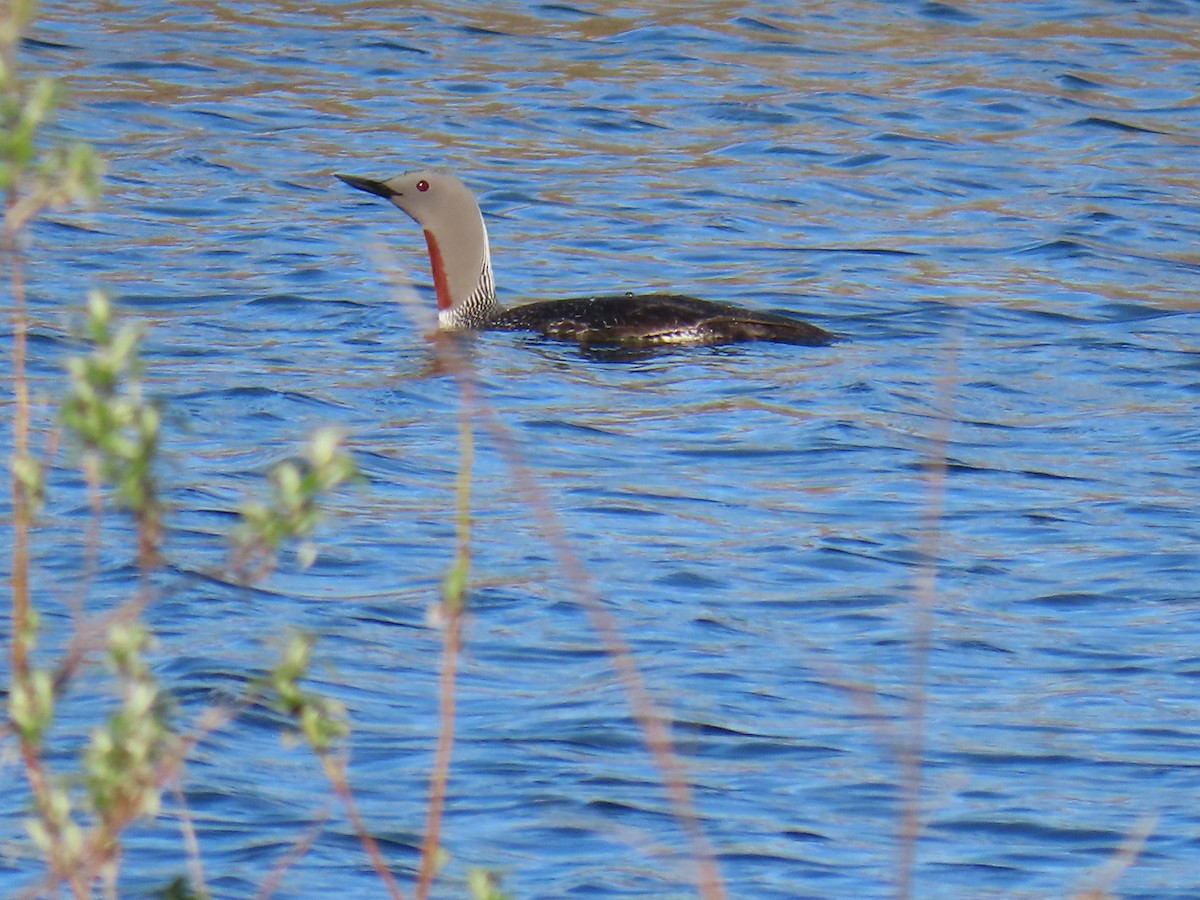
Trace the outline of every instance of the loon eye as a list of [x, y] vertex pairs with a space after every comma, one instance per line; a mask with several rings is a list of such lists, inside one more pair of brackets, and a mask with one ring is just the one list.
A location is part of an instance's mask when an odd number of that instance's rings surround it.
[[416, 187], [419, 192], [426, 192], [430, 186], [428, 181], [422, 179], [417, 182]]

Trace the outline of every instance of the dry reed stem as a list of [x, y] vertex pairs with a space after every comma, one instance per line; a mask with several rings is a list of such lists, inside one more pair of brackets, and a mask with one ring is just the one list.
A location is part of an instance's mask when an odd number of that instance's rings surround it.
[[[702, 900], [725, 900], [727, 895], [716, 857], [695, 810], [689, 783], [672, 743], [666, 719], [651, 696], [629, 644], [625, 640], [614, 617], [606, 609], [583, 564], [575, 552], [546, 495], [510, 433], [484, 399], [472, 391], [475, 416], [481, 419], [496, 441], [514, 478], [566, 579], [589, 616], [613, 664], [655, 764], [663, 778], [674, 818], [681, 824], [697, 867], [695, 885]], [[381, 247], [375, 255], [396, 287], [402, 307], [411, 312], [416, 321], [427, 322], [431, 320], [393, 256]], [[450, 373], [463, 388], [472, 392], [470, 363], [460, 354], [439, 357], [435, 351], [435, 361], [449, 364]], [[453, 340], [452, 336], [434, 330], [432, 340]]]
[[674, 816], [684, 830], [697, 865], [696, 887], [703, 900], [723, 900], [727, 895], [715, 855], [701, 824], [693, 803], [691, 788], [682, 764], [674, 750], [667, 721], [651, 695], [631, 649], [615, 618], [606, 607], [570, 542], [543, 489], [524, 459], [509, 431], [491, 409], [481, 408], [487, 424], [516, 480], [520, 492], [530, 506], [551, 550], [558, 559], [563, 573], [584, 606], [611, 659], [630, 702], [631, 710], [642, 731], [653, 759], [663, 777]]
[[461, 612], [451, 612], [443, 626], [443, 649], [439, 688], [439, 732], [434, 764], [430, 779], [430, 795], [427, 808], [426, 827], [421, 849], [420, 865], [416, 893], [417, 900], [427, 900], [437, 873], [438, 852], [440, 848], [441, 826], [447, 794], [456, 723], [456, 682], [458, 661], [461, 653]]
[[1136, 863], [1157, 823], [1157, 816], [1150, 815], [1138, 820], [1127, 835], [1113, 858], [1104, 863], [1095, 877], [1095, 885], [1074, 895], [1075, 900], [1110, 900], [1113, 896], [1111, 889], [1118, 879]]
[[[471, 554], [471, 487], [474, 465], [473, 419], [475, 415], [476, 395], [471, 379], [465, 375], [458, 379], [460, 387], [460, 462], [456, 490], [456, 560], [440, 608], [444, 616], [442, 665], [439, 680], [439, 733], [434, 766], [431, 774], [430, 793], [416, 894], [417, 900], [427, 900], [437, 871], [437, 861], [456, 727], [456, 691], [457, 671], [462, 649], [462, 629]], [[452, 368], [457, 373], [463, 373], [463, 361], [456, 358]]]
[[934, 414], [934, 427], [927, 440], [926, 479], [927, 501], [921, 516], [920, 551], [921, 563], [913, 590], [914, 617], [913, 626], [913, 668], [906, 721], [910, 733], [899, 741], [902, 801], [896, 865], [897, 875], [896, 895], [899, 900], [911, 900], [914, 894], [917, 851], [922, 827], [921, 804], [925, 761], [929, 671], [934, 622], [937, 605], [937, 578], [941, 552], [947, 487], [949, 436], [952, 423], [962, 337], [960, 328], [956, 328], [946, 348], [943, 371], [937, 380], [938, 406]]
[[186, 855], [186, 863], [193, 892], [201, 897], [210, 897], [206, 884], [202, 856], [193, 818], [184, 793], [180, 778], [172, 780], [172, 792], [179, 809], [179, 824]]
[[[430, 775], [430, 793], [426, 810], [426, 824], [422, 839], [415, 897], [419, 900], [426, 900], [437, 874], [437, 864], [441, 841], [441, 831], [456, 729], [457, 703], [457, 672], [462, 643], [462, 609], [465, 597], [466, 572], [459, 572], [460, 592], [452, 606], [444, 594], [441, 602], [443, 645], [439, 682], [439, 730], [433, 766]], [[460, 406], [460, 443], [463, 449], [456, 488], [458, 510], [456, 519], [457, 547], [456, 566], [469, 564], [470, 471], [473, 465], [473, 443], [471, 427], [472, 404], [475, 396], [468, 387]], [[379, 261], [392, 281], [400, 306], [414, 321], [435, 328], [436, 322], [422, 305], [402, 271], [384, 251], [378, 251]], [[436, 364], [449, 360], [457, 379], [464, 362], [453, 356], [454, 348], [447, 343], [437, 343], [438, 333], [423, 327], [421, 332], [430, 334]]]

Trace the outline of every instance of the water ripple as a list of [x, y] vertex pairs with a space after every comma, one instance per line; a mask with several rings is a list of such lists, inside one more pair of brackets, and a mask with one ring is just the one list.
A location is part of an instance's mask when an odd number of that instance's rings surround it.
[[[434, 366], [419, 319], [397, 296], [433, 303], [420, 231], [389, 206], [347, 195], [332, 172], [382, 176], [415, 164], [450, 164], [480, 192], [504, 301], [663, 288], [800, 314], [848, 338], [831, 348], [744, 347], [596, 358], [569, 346], [506, 334], [483, 335], [468, 348], [482, 395], [530, 467], [665, 707], [732, 896], [892, 896], [903, 780], [896, 751], [909, 736], [921, 613], [913, 594], [928, 560], [939, 564], [925, 684], [925, 822], [916, 871], [919, 896], [1063, 896], [1082, 891], [1144, 821], [1155, 822], [1141, 857], [1112, 889], [1125, 898], [1187, 897], [1194, 882], [1196, 766], [1197, 444], [1200, 207], [1194, 199], [1197, 62], [1193, 4], [885, 4], [629, 7], [608, 4], [231, 4], [116, 1], [88, 16], [53, 1], [24, 51], [31, 64], [70, 75], [73, 103], [59, 131], [97, 143], [110, 161], [105, 204], [84, 216], [59, 211], [35, 229], [30, 271], [31, 373], [37, 398], [59, 391], [63, 358], [77, 349], [67, 311], [97, 282], [148, 325], [149, 386], [165, 401], [170, 564], [149, 618], [161, 641], [157, 666], [187, 715], [252, 685], [290, 628], [321, 634], [316, 687], [347, 703], [354, 723], [350, 776], [365, 816], [403, 880], [415, 868], [434, 736], [440, 636], [426, 618], [454, 552], [459, 388]], [[494, 434], [477, 433], [473, 578], [442, 888], [460, 894], [470, 866], [498, 868], [516, 897], [673, 896], [688, 893], [688, 851], [609, 661]], [[249, 896], [335, 806], [312, 755], [279, 744], [279, 715], [259, 706], [200, 744], [184, 780], [213, 896]], [[320, 425], [344, 429], [368, 480], [338, 496], [311, 571], [287, 557], [267, 587], [243, 590], [216, 574], [233, 510]], [[39, 572], [48, 583], [44, 652], [64, 644], [85, 549], [86, 491], [70, 457], [55, 469]], [[333, 812], [284, 882], [289, 897], [379, 889], [348, 825]], [[180, 871], [177, 838], [147, 828], [130, 837], [123, 894], [159, 887]], [[119, 604], [135, 581], [128, 525], [112, 521], [88, 608]], [[102, 694], [99, 679], [65, 697], [58, 728], [80, 743]], [[927, 462], [944, 439], [946, 500], [938, 517]], [[12, 789], [0, 811], [15, 843], [28, 800]], [[31, 881], [20, 861], [0, 872], [7, 893]], [[380, 264], [404, 270], [414, 285], [398, 289]]]

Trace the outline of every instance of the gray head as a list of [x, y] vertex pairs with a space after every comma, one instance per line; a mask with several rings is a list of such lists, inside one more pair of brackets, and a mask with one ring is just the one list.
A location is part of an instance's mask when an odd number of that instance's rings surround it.
[[439, 310], [439, 324], [444, 328], [479, 328], [499, 308], [496, 302], [487, 232], [477, 201], [468, 187], [455, 174], [442, 170], [431, 169], [405, 172], [383, 182], [340, 174], [336, 176], [351, 187], [386, 198], [423, 227], [426, 238]]

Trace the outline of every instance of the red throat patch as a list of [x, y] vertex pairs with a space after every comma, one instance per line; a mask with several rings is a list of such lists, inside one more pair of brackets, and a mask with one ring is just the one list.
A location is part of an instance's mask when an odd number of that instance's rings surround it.
[[447, 312], [452, 308], [452, 304], [443, 260], [438, 243], [431, 232], [424, 230], [431, 266], [438, 308], [439, 312]]

